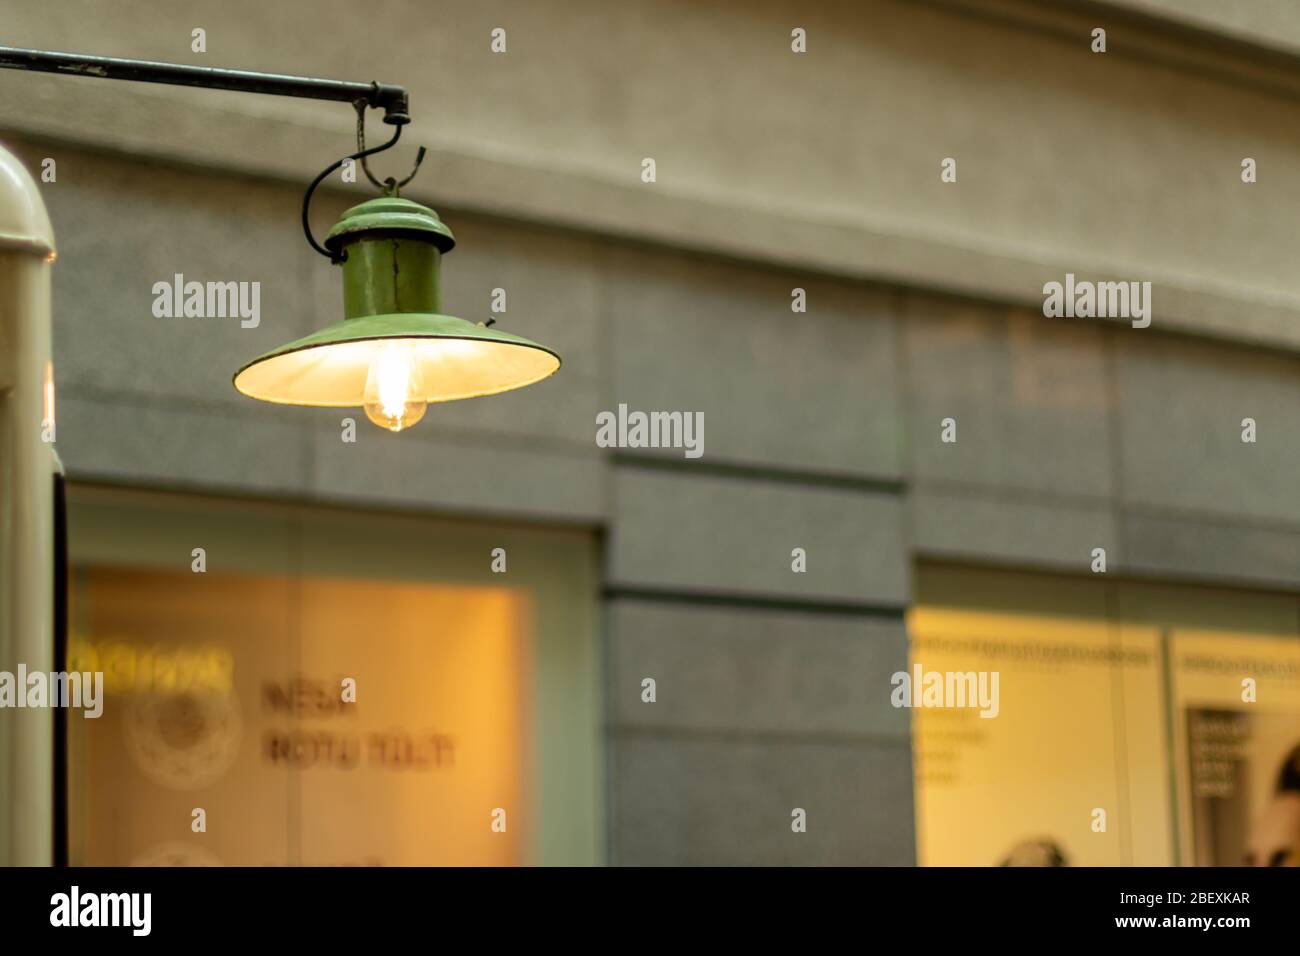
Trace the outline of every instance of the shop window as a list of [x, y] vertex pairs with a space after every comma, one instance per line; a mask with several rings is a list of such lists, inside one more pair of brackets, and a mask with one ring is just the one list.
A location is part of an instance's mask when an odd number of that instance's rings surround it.
[[[570, 600], [594, 575], [594, 543], [581, 533], [430, 524], [412, 519], [290, 511], [194, 499], [83, 493], [73, 510], [69, 668], [105, 674], [103, 716], [69, 716], [69, 852], [73, 865], [489, 865], [600, 861], [594, 607]], [[570, 697], [565, 710], [541, 718], [536, 700], [557, 693]], [[567, 739], [564, 780], [540, 761]], [[509, 573], [492, 573], [492, 552], [501, 546], [510, 554]]]
[[968, 706], [937, 696], [912, 708], [919, 862], [926, 865], [1228, 865], [1300, 859], [1300, 641], [1295, 597], [936, 566], [919, 569], [917, 606], [908, 614], [912, 683], [940, 675], [972, 688], [997, 686], [995, 707]]

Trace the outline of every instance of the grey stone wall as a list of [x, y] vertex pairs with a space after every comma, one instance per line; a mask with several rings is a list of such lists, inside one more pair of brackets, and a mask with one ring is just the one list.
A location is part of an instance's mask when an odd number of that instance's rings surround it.
[[[946, 290], [1025, 305], [1038, 301], [1042, 282], [1071, 270], [1103, 278], [1152, 280], [1166, 327], [1293, 348], [1300, 346], [1300, 291], [1289, 251], [1300, 187], [1286, 172], [1300, 161], [1294, 121], [1300, 78], [1296, 49], [1300, 9], [1259, 0], [1213, 15], [1211, 0], [1043, 3], [1036, 0], [765, 0], [721, 13], [686, 0], [586, 0], [525, 4], [471, 0], [393, 0], [376, 12], [345, 0], [317, 0], [307, 17], [298, 5], [242, 0], [180, 0], [135, 7], [149, 14], [126, 20], [94, 0], [66, 0], [57, 4], [10, 4], [5, 21], [6, 43], [249, 69], [401, 82], [412, 90], [413, 125], [404, 140], [434, 150], [411, 194], [444, 206], [717, 252], [737, 258]], [[6, 77], [0, 127], [157, 157], [303, 181], [305, 157], [339, 156], [350, 141], [351, 112], [336, 105], [16, 74]], [[941, 183], [938, 164], [945, 156], [958, 159], [958, 185]], [[1240, 161], [1249, 155], [1259, 162], [1259, 183], [1240, 182]], [[645, 156], [659, 163], [654, 188], [639, 182]], [[808, 30], [808, 53], [789, 52], [794, 27]], [[1090, 31], [1108, 29], [1108, 52], [1092, 54]], [[489, 33], [507, 29], [508, 52], [493, 54]], [[207, 30], [207, 53], [191, 52], [191, 30]], [[1226, 41], [1241, 36], [1279, 50]]]

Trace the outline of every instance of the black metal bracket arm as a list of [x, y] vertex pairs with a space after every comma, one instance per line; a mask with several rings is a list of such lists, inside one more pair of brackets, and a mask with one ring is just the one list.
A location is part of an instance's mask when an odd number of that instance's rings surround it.
[[353, 103], [363, 102], [371, 108], [384, 110], [384, 123], [399, 126], [410, 122], [408, 94], [402, 87], [374, 82], [366, 83], [175, 64], [6, 47], [0, 47], [0, 68], [76, 76], [93, 77]]
[[[402, 87], [388, 84], [355, 82], [66, 53], [0, 46], [0, 68], [65, 75], [112, 79], [352, 103], [358, 114], [358, 150], [327, 167], [308, 187], [302, 205], [302, 226], [308, 242], [314, 250], [339, 264], [347, 255], [332, 253], [314, 239], [309, 222], [310, 199], [321, 182], [347, 160], [360, 160], [369, 180], [393, 195], [414, 176], [415, 170], [402, 182], [391, 179], [380, 185], [365, 164], [365, 159], [397, 144], [402, 126], [410, 122], [408, 93]], [[384, 109], [384, 122], [395, 127], [392, 138], [380, 146], [366, 148], [364, 141], [364, 117], [366, 108]], [[426, 153], [422, 146], [414, 166], [417, 170]]]

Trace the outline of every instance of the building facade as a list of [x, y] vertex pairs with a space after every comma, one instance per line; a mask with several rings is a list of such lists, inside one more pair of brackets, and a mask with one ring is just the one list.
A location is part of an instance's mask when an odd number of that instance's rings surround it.
[[[1040, 835], [1073, 864], [1228, 862], [1251, 839], [1204, 801], [1239, 799], [1251, 821], [1300, 722], [1300, 291], [1293, 209], [1300, 208], [1300, 17], [1285, 3], [955, 1], [705, 5], [681, 2], [431, 3], [166, 3], [124, 15], [91, 0], [6, 8], [8, 45], [404, 84], [415, 122], [375, 169], [402, 176], [418, 144], [431, 152], [405, 195], [438, 208], [459, 242], [443, 263], [445, 310], [550, 344], [565, 358], [558, 376], [521, 392], [440, 407], [399, 437], [360, 425], [352, 442], [335, 410], [259, 406], [234, 392], [229, 376], [250, 358], [339, 317], [339, 274], [307, 249], [297, 225], [303, 187], [317, 171], [354, 148], [351, 111], [336, 105], [13, 73], [3, 76], [2, 138], [41, 180], [60, 248], [54, 283], [58, 448], [71, 482], [74, 633], [99, 660], [120, 634], [128, 695], [175, 620], [225, 651], [193, 673], [234, 673], [243, 716], [203, 711], [205, 759], [168, 736], [185, 720], [146, 709], [72, 740], [71, 856], [87, 863], [210, 857], [220, 862], [514, 862], [648, 864], [997, 863]], [[436, 813], [489, 823], [490, 810], [521, 808], [506, 848], [418, 828], [423, 784], [355, 784], [275, 727], [330, 733], [313, 685], [359, 670], [412, 620], [457, 621], [456, 631], [518, 641], [449, 683], [399, 684], [392, 668], [358, 683], [403, 699], [358, 733], [365, 772], [390, 761], [380, 725], [406, 726], [418, 766], [442, 759], [422, 706], [505, 764], [454, 764], [471, 782]], [[1002, 661], [998, 719], [949, 722], [893, 704], [891, 676], [943, 659], [958, 671]], [[153, 287], [174, 278], [261, 283], [259, 319], [156, 317]], [[598, 415], [620, 409], [703, 414], [702, 453], [597, 444]], [[1253, 762], [1216, 798], [1193, 745], [1213, 720], [1246, 720]], [[1106, 317], [1045, 315], [1048, 284], [1136, 283], [1129, 311]], [[179, 823], [114, 830], [98, 794], [127, 777]], [[189, 828], [190, 794], [211, 789], [224, 812], [251, 821], [237, 838], [204, 844]], [[335, 178], [317, 201], [318, 231], [370, 191]], [[333, 832], [348, 807], [401, 822], [352, 844]], [[398, 659], [438, 674], [453, 658], [422, 647], [418, 627]], [[1229, 689], [1256, 679], [1266, 716], [1239, 717]], [[197, 547], [219, 587], [191, 594]], [[141, 611], [161, 594], [184, 595], [171, 619]], [[472, 728], [484, 699], [512, 731]], [[420, 595], [367, 591], [422, 581]], [[455, 685], [483, 691], [448, 710]], [[214, 625], [220, 607], [248, 611]]]

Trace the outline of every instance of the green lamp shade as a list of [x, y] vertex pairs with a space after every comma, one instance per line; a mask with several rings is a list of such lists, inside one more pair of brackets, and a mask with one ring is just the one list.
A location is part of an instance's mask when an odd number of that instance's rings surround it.
[[324, 244], [343, 266], [344, 320], [273, 350], [244, 365], [234, 376], [234, 388], [249, 397], [274, 403], [322, 406], [363, 406], [374, 421], [396, 431], [419, 419], [426, 404], [490, 395], [532, 384], [553, 374], [562, 363], [554, 351], [522, 337], [440, 313], [440, 258], [456, 244], [452, 234], [432, 209], [400, 197], [384, 196], [350, 208], [328, 234]]
[[396, 313], [348, 319], [258, 357], [235, 374], [235, 389], [253, 398], [276, 403], [327, 406], [363, 406], [367, 376], [383, 344], [408, 346], [422, 385], [419, 397], [429, 403], [491, 395], [532, 384], [550, 376], [560, 367], [560, 358], [547, 348], [526, 339], [450, 316], [420, 313]]

